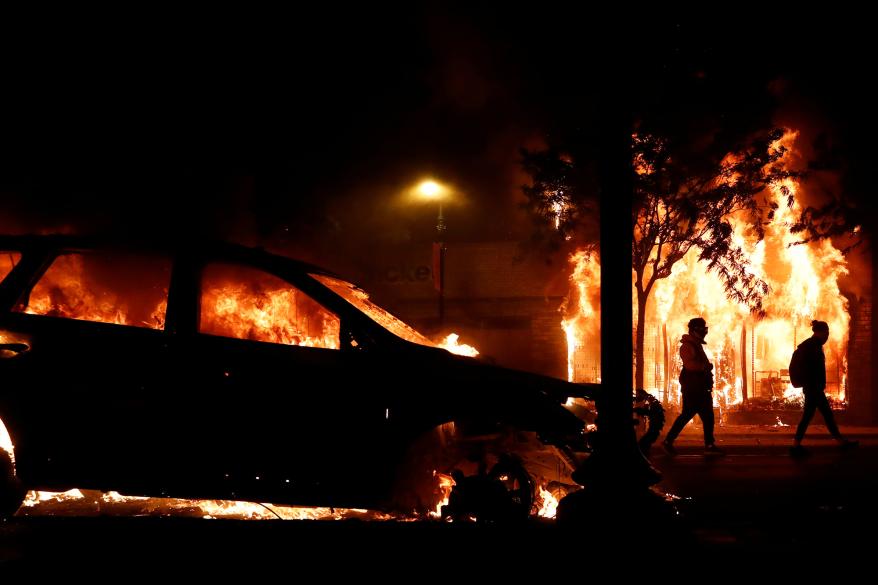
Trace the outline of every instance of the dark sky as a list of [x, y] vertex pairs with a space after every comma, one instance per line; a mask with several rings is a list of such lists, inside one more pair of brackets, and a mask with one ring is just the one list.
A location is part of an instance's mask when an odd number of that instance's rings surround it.
[[[737, 22], [685, 22], [666, 14], [624, 23], [550, 6], [541, 8], [461, 7], [432, 3], [413, 8], [339, 8], [278, 14], [77, 14], [76, 18], [6, 20], [0, 42], [0, 195], [5, 211], [0, 220], [2, 230], [42, 229], [174, 231], [230, 237], [248, 242], [326, 248], [382, 242], [398, 244], [432, 237], [435, 210], [400, 203], [400, 192], [428, 174], [455, 186], [459, 202], [448, 209], [449, 239], [523, 238], [529, 227], [519, 208], [522, 177], [517, 165], [519, 146], [537, 147], [566, 132], [590, 126], [601, 113], [598, 98], [621, 70], [636, 98], [695, 120], [700, 110], [723, 113], [732, 124], [803, 118], [812, 136], [827, 133], [854, 191], [867, 184], [864, 118], [870, 102], [865, 29], [856, 30], [850, 19], [823, 15], [804, 24], [746, 17]], [[703, 81], [704, 93], [689, 92], [692, 78]]]

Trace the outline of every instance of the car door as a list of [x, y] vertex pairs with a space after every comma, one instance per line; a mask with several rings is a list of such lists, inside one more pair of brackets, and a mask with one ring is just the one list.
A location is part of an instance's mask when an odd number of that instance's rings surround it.
[[23, 442], [15, 447], [20, 475], [31, 484], [119, 489], [119, 486], [134, 485], [151, 474], [145, 456], [151, 452], [149, 432], [156, 427], [149, 390], [161, 381], [166, 336], [163, 331], [171, 262], [164, 256], [101, 251], [71, 251], [58, 254], [35, 279], [33, 286], [22, 294], [3, 326], [28, 340], [29, 350], [16, 357], [3, 384], [14, 386], [16, 425], [25, 430]]
[[371, 445], [380, 444], [387, 414], [379, 389], [376, 393], [361, 355], [341, 350], [341, 317], [288, 280], [262, 269], [240, 264], [207, 261], [199, 274], [197, 332], [174, 354], [181, 376], [177, 379], [180, 404], [175, 427], [190, 438], [178, 462], [182, 487], [204, 480], [223, 485], [222, 497], [257, 499], [305, 504], [342, 505], [368, 492], [368, 452]]

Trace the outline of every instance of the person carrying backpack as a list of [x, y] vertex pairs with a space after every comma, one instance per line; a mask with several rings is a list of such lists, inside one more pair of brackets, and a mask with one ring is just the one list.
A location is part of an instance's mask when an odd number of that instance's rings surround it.
[[827, 322], [815, 320], [812, 324], [813, 335], [801, 343], [794, 352], [789, 367], [791, 385], [803, 388], [804, 400], [804, 408], [802, 417], [797, 428], [791, 453], [795, 456], [807, 455], [807, 451], [801, 444], [808, 426], [816, 410], [820, 411], [830, 433], [842, 447], [856, 447], [859, 441], [851, 441], [842, 436], [835, 421], [831, 408], [825, 393], [826, 382], [825, 359], [823, 347], [829, 337], [829, 328]]

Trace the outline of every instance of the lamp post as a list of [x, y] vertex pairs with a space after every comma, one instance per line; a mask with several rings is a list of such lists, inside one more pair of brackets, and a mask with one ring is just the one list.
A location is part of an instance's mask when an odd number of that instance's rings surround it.
[[438, 214], [436, 228], [436, 240], [433, 245], [433, 268], [434, 286], [438, 293], [438, 320], [440, 329], [444, 326], [445, 314], [444, 298], [445, 262], [446, 249], [444, 244], [446, 225], [443, 213], [443, 200], [449, 192], [447, 188], [433, 180], [425, 180], [416, 187], [416, 194], [424, 200], [438, 201]]

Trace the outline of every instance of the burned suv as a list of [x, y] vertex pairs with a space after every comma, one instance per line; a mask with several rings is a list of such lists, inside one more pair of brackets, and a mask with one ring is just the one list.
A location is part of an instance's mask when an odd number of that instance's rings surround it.
[[582, 437], [583, 422], [562, 406], [569, 397], [588, 395], [595, 388], [502, 368], [447, 352], [372, 302], [364, 291], [326, 270], [259, 250], [230, 244], [177, 247], [131, 246], [70, 236], [0, 236], [0, 487], [6, 515], [16, 510], [25, 489], [61, 491], [75, 487], [142, 495], [226, 499], [412, 512], [434, 509], [439, 499], [436, 474], [488, 475], [506, 484], [515, 504], [529, 512], [536, 477], [565, 481], [576, 459], [572, 449]]

